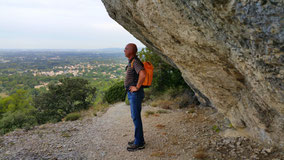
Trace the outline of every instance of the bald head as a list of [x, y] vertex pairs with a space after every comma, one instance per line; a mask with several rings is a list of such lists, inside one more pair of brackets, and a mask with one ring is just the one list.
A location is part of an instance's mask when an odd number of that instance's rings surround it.
[[128, 45], [134, 54], [136, 54], [137, 50], [137, 48], [136, 44], [132, 43], [129, 43]]
[[130, 43], [126, 45], [124, 52], [125, 52], [125, 56], [129, 58], [131, 58], [135, 56], [137, 52], [137, 48], [136, 44], [132, 43]]

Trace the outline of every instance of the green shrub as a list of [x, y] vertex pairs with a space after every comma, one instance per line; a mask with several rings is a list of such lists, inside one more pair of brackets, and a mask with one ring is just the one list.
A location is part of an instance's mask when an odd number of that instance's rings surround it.
[[125, 100], [126, 105], [130, 105], [130, 104], [127, 94]]
[[104, 97], [104, 101], [109, 102], [107, 103], [111, 104], [121, 101], [125, 101], [125, 96], [126, 92], [125, 90], [123, 81], [119, 81], [121, 82], [118, 82], [111, 86], [105, 93]]
[[153, 111], [147, 110], [145, 113], [145, 117], [148, 117], [150, 115], [154, 115], [156, 113]]
[[36, 115], [35, 117], [36, 108], [31, 105], [32, 103], [32, 99], [27, 90], [19, 89], [20, 90], [15, 90], [15, 93], [14, 93], [9, 96], [2, 99], [0, 99], [0, 130], [1, 134], [5, 134], [6, 133], [14, 130], [17, 128], [23, 128], [27, 130], [31, 128], [33, 126], [37, 124]]
[[36, 116], [39, 124], [44, 124], [42, 123], [50, 122], [54, 123], [59, 121], [68, 114], [73, 112], [82, 110], [88, 108], [92, 102], [95, 95], [96, 87], [91, 87], [88, 81], [84, 79], [80, 78], [64, 78], [60, 79], [58, 84], [50, 84], [48, 87], [48, 91], [39, 95], [34, 98], [34, 105], [37, 109], [37, 113]]
[[1, 134], [4, 134], [11, 131], [15, 130], [16, 128], [20, 128], [29, 129], [33, 126], [37, 125], [37, 121], [35, 116], [31, 114], [31, 112], [16, 111], [14, 112], [8, 112], [4, 113], [2, 118], [0, 121], [0, 126]]
[[73, 121], [77, 120], [81, 117], [80, 113], [71, 113], [69, 114], [65, 117], [66, 121]]
[[20, 90], [16, 90], [16, 92], [9, 96], [2, 99], [0, 99], [0, 119], [1, 119], [4, 113], [7, 112], [13, 113], [13, 112], [21, 110], [21, 111], [25, 111], [30, 110], [35, 108], [30, 104], [32, 103], [32, 99], [27, 90], [19, 89]]
[[217, 125], [213, 125], [212, 128], [212, 130], [218, 133], [219, 131], [220, 133], [220, 129]]

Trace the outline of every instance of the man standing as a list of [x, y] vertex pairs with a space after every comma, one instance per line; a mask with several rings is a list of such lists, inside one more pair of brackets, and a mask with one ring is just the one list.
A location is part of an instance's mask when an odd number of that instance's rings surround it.
[[130, 43], [126, 45], [124, 52], [129, 61], [128, 64], [126, 71], [126, 77], [124, 83], [128, 96], [128, 99], [130, 103], [131, 115], [131, 117], [133, 121], [135, 129], [134, 140], [129, 142], [128, 143], [129, 146], [127, 148], [128, 151], [134, 151], [145, 148], [145, 143], [143, 133], [143, 129], [141, 117], [142, 101], [144, 97], [144, 89], [142, 85], [145, 79], [146, 73], [143, 64], [137, 56], [136, 54], [137, 52], [137, 47], [134, 43]]

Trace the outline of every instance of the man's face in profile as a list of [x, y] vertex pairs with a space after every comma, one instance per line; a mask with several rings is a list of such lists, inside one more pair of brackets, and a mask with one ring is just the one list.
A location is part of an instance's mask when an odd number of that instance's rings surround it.
[[125, 57], [129, 58], [130, 57], [132, 53], [132, 49], [130, 45], [126, 45], [125, 50], [124, 48]]

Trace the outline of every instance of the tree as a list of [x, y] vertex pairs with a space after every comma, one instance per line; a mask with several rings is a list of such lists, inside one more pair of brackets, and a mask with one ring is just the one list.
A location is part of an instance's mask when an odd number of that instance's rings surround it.
[[26, 90], [18, 89], [15, 93], [10, 96], [7, 97], [0, 100], [0, 118], [3, 113], [10, 112], [12, 113], [16, 111], [21, 111], [34, 109], [34, 107], [32, 105], [32, 99], [29, 95]]
[[52, 83], [48, 86], [48, 91], [39, 95], [34, 98], [34, 104], [37, 109], [37, 113], [38, 123], [42, 124], [48, 121], [53, 122], [57, 122], [61, 120], [65, 116], [69, 113], [76, 111], [82, 110], [83, 109], [87, 109], [95, 97], [95, 93], [96, 89], [95, 87], [91, 87], [88, 81], [84, 79], [80, 78], [64, 78], [59, 80], [59, 83], [56, 84]]
[[28, 91], [20, 89], [21, 90], [18, 90], [13, 94], [12, 95], [2, 99], [0, 99], [0, 118], [1, 116], [0, 123], [0, 130], [1, 134], [3, 134], [13, 130], [16, 128], [26, 128], [26, 129], [37, 124], [36, 119], [34, 115], [35, 111], [35, 109], [32, 105], [32, 98], [29, 96]]

